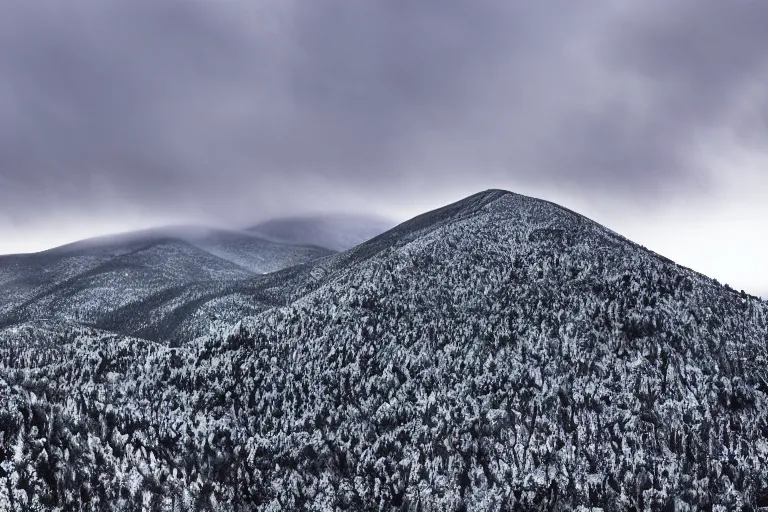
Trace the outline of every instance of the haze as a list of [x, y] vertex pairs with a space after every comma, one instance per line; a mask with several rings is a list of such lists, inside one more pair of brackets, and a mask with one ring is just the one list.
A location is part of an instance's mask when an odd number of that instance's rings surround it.
[[0, 253], [36, 251], [85, 237], [172, 223], [244, 226], [274, 216], [319, 212], [374, 214], [400, 220], [487, 188], [502, 188], [551, 200], [575, 210], [668, 257], [738, 288], [768, 297], [768, 87], [768, 3], [747, 0], [497, 1], [303, 0], [221, 1], [185, 0], [72, 0], [7, 1], [0, 23]]

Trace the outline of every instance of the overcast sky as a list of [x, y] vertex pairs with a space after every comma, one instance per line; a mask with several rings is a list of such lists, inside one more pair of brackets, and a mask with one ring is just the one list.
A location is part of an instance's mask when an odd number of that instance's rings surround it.
[[78, 238], [160, 224], [199, 222], [238, 225], [285, 213], [335, 211], [375, 213], [400, 220], [488, 187], [503, 188], [552, 200], [579, 211], [672, 259], [750, 292], [768, 294], [768, 2], [753, 0], [550, 0], [546, 1], [472, 0], [6, 0], [0, 18], [0, 253], [39, 250]]

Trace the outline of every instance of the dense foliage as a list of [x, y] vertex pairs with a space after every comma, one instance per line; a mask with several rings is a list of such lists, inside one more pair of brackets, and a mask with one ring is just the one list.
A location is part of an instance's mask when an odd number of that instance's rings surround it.
[[268, 280], [262, 293], [275, 303], [234, 324], [214, 321], [214, 332], [176, 347], [72, 324], [20, 324], [0, 333], [0, 404], [0, 475], [0, 510], [107, 509], [422, 510], [565, 510], [597, 506], [609, 510], [748, 510], [768, 504], [768, 305], [669, 262], [577, 215], [549, 203], [492, 191], [416, 220], [372, 242], [286, 277], [283, 288]]

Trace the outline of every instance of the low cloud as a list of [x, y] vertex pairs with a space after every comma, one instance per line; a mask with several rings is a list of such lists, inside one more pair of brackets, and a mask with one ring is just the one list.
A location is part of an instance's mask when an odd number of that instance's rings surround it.
[[713, 181], [696, 153], [724, 130], [746, 144], [764, 148], [768, 102], [764, 95], [749, 93], [768, 78], [764, 50], [768, 45], [768, 3], [743, 0], [724, 2], [713, 0], [551, 2], [350, 0], [236, 1], [125, 2], [36, 0], [5, 5], [0, 25], [0, 226], [37, 221], [58, 212], [95, 212], [113, 216], [124, 210], [219, 219], [243, 219], [291, 209], [348, 209], [360, 205], [349, 197], [383, 200], [405, 194], [432, 194], [449, 185], [472, 192], [489, 182], [558, 187], [586, 197], [612, 196], [659, 205], [672, 195], [709, 194]]

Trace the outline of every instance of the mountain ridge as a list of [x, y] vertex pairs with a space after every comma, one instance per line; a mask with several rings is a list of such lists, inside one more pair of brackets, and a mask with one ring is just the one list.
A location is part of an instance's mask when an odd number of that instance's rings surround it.
[[[184, 226], [159, 228], [85, 240], [38, 253], [0, 257], [0, 282], [8, 293], [0, 297], [0, 325], [8, 325], [41, 316], [62, 319], [77, 319], [98, 325], [120, 326], [112, 319], [131, 304], [157, 301], [158, 296], [168, 296], [169, 291], [176, 290], [180, 293], [192, 285], [209, 283], [213, 291], [230, 281], [241, 280], [332, 254], [326, 249], [268, 242], [250, 234], [204, 227]], [[145, 313], [152, 316], [152, 311], [145, 308]], [[128, 334], [133, 332], [117, 330]]]
[[[222, 509], [535, 510], [753, 509], [768, 505], [768, 305], [667, 260], [584, 217], [545, 201], [491, 190], [417, 217], [351, 250], [268, 274], [230, 282], [210, 299], [177, 294], [180, 314], [162, 318], [187, 324], [179, 332], [196, 333], [180, 344], [137, 338], [75, 324], [29, 324], [0, 331], [0, 398], [10, 405], [0, 413], [0, 462], [0, 503], [74, 508], [87, 502], [95, 508]], [[184, 310], [184, 302], [207, 301]], [[134, 316], [152, 317], [150, 308]]]

